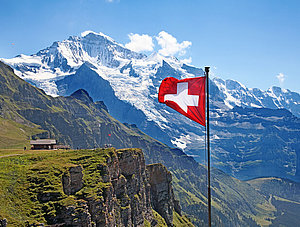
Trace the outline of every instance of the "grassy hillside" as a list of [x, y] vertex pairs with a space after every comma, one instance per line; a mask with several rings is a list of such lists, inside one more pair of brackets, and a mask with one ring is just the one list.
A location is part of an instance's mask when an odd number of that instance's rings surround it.
[[0, 207], [0, 216], [5, 217], [10, 225], [11, 226], [24, 226], [27, 220], [31, 223], [38, 222], [46, 223], [44, 216], [46, 214], [50, 214], [55, 210], [53, 204], [49, 203], [40, 203], [34, 196], [40, 192], [56, 192], [58, 196], [63, 201], [67, 198], [63, 196], [62, 189], [57, 178], [65, 169], [73, 163], [68, 161], [72, 153], [53, 151], [29, 151], [25, 152], [21, 150], [16, 150], [14, 151], [15, 156], [2, 156], [0, 159], [0, 202], [2, 204]]
[[270, 177], [266, 178], [257, 178], [252, 180], [246, 181], [257, 190], [258, 190], [266, 196], [271, 194], [275, 196], [294, 201], [300, 203], [300, 183], [298, 182], [294, 182], [290, 180], [276, 177]]
[[295, 223], [299, 223], [300, 205], [300, 183], [291, 181], [291, 180], [274, 177], [267, 178], [259, 178], [247, 181], [250, 185], [267, 197], [272, 204], [276, 209], [275, 217], [272, 221], [271, 226], [295, 226]]
[[29, 126], [14, 122], [14, 121], [6, 119], [0, 117], [0, 148], [21, 148], [25, 147], [30, 148], [30, 140], [32, 136], [45, 132], [45, 131], [40, 129], [36, 126], [30, 127]]

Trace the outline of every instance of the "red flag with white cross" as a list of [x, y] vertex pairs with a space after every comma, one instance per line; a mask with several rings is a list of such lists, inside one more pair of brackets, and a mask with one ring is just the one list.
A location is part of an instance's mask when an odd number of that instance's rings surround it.
[[188, 78], [180, 80], [172, 77], [166, 77], [162, 82], [160, 86], [159, 91], [158, 98], [159, 102], [164, 103], [175, 110], [194, 121], [204, 126], [205, 126], [205, 91], [206, 77], [202, 77]]

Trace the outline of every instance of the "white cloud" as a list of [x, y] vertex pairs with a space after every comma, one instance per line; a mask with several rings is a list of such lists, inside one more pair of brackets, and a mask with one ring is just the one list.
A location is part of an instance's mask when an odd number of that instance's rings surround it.
[[146, 51], [153, 51], [154, 45], [153, 41], [151, 36], [144, 34], [140, 35], [138, 34], [134, 34], [132, 33], [128, 35], [130, 40], [131, 41], [124, 46], [129, 49], [137, 52]]
[[286, 77], [283, 73], [279, 73], [276, 77], [281, 85], [282, 85], [284, 81], [286, 78]]
[[157, 37], [156, 38], [157, 41], [161, 48], [158, 52], [163, 55], [166, 56], [172, 56], [178, 54], [181, 56], [185, 55], [186, 51], [186, 49], [192, 45], [193, 44], [189, 41], [184, 41], [180, 43], [178, 43], [177, 39], [171, 35], [164, 31], [161, 31]]
[[189, 58], [181, 60], [182, 63], [187, 64], [191, 64], [192, 60], [192, 59], [190, 56]]

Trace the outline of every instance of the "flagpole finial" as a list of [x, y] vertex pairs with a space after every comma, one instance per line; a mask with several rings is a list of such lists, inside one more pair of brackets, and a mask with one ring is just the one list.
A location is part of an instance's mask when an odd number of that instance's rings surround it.
[[205, 67], [205, 69], [206, 75], [209, 71], [210, 67]]

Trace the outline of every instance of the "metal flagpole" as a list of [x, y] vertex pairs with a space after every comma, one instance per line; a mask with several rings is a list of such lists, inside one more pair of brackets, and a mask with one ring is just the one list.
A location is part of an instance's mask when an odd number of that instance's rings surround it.
[[210, 145], [209, 128], [209, 71], [210, 67], [205, 67], [206, 77], [206, 87], [207, 95], [206, 93], [207, 99], [207, 105], [206, 103], [207, 109], [207, 120], [206, 124], [207, 136], [207, 155], [208, 177], [207, 175], [208, 179], [208, 221], [209, 227], [211, 227], [211, 196], [210, 179]]

